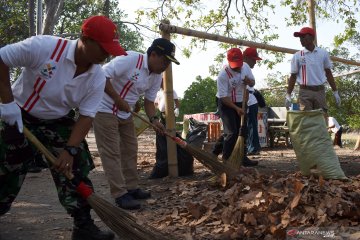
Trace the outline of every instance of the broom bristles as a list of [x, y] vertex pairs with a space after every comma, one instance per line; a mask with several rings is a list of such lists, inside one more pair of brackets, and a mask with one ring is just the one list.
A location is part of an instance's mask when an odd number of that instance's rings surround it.
[[88, 202], [93, 209], [104, 223], [113, 231], [119, 236], [126, 239], [135, 240], [152, 240], [156, 239], [165, 240], [171, 240], [168, 237], [155, 228], [142, 222], [139, 224], [137, 219], [129, 214], [124, 210], [115, 206], [109, 202], [94, 193], [92, 193], [87, 199]]
[[203, 150], [193, 146], [190, 144], [185, 144], [187, 145], [183, 148], [198, 160], [206, 167], [209, 169], [218, 176], [220, 177], [224, 173], [228, 176], [234, 176], [238, 174], [239, 172], [229, 166], [226, 165], [219, 161], [219, 159], [215, 156], [214, 155]]
[[235, 144], [232, 152], [227, 162], [228, 162], [229, 165], [236, 169], [240, 169], [241, 165], [242, 167], [242, 162], [244, 155], [244, 137], [240, 136], [237, 139], [236, 144]]
[[[171, 239], [164, 235], [155, 228], [148, 225], [143, 222], [140, 224], [138, 224], [136, 218], [132, 216], [125, 211], [115, 206], [104, 199], [95, 194], [87, 185], [77, 179], [71, 174], [67, 174], [66, 176], [76, 187], [77, 192], [85, 199], [105, 224], [119, 236], [123, 236], [127, 239], [134, 240], [147, 240], [160, 239], [166, 240]], [[50, 163], [55, 164], [56, 159], [50, 151], [48, 151], [44, 145], [24, 126], [24, 133], [27, 138], [46, 156]]]

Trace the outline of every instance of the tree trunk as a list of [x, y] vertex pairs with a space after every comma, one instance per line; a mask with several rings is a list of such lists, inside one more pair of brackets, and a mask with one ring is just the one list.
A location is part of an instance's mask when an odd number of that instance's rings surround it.
[[354, 150], [359, 151], [360, 151], [360, 134], [357, 139], [357, 140]]
[[62, 11], [63, 10], [64, 0], [45, 0], [45, 15], [43, 27], [43, 34], [50, 35], [52, 35], [54, 31], [54, 27], [57, 22]]
[[111, 1], [107, 0], [104, 2], [103, 14], [108, 17], [109, 17], [110, 7], [110, 2]]
[[30, 0], [29, 3], [28, 14], [29, 12], [29, 36], [33, 36], [36, 35], [35, 17], [35, 0]]

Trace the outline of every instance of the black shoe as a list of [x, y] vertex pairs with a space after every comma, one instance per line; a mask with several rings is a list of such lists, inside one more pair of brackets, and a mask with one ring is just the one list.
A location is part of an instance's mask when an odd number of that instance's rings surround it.
[[256, 151], [254, 152], [248, 152], [247, 154], [248, 156], [255, 155], [260, 155], [260, 151]]
[[155, 166], [152, 171], [149, 177], [149, 179], [155, 179], [162, 178], [168, 176], [168, 171], [166, 167], [166, 169], [164, 168], [160, 168], [156, 166]]
[[76, 227], [76, 225], [73, 229], [72, 236], [72, 240], [113, 240], [115, 236], [113, 232], [107, 231], [101, 231], [94, 223], [90, 222], [89, 223], [81, 227]]
[[32, 165], [28, 166], [28, 168], [27, 172], [34, 173], [38, 173], [42, 171], [42, 168], [39, 167], [34, 165], [35, 164], [30, 164]]
[[139, 188], [137, 189], [128, 190], [128, 193], [135, 199], [147, 199], [151, 197], [151, 193], [148, 191], [143, 190]]
[[247, 157], [246, 156], [243, 160], [243, 166], [247, 167], [251, 167], [256, 166], [258, 165], [258, 161], [252, 160], [251, 160]]
[[131, 210], [140, 209], [141, 207], [141, 203], [136, 200], [135, 200], [133, 196], [128, 192], [120, 197], [116, 198], [115, 202], [117, 206], [124, 209]]

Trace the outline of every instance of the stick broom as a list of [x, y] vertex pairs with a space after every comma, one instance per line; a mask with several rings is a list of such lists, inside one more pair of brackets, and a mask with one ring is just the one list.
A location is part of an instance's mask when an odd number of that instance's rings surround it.
[[[104, 199], [103, 199], [93, 192], [93, 190], [83, 182], [76, 178], [71, 173], [65, 175], [76, 187], [77, 192], [86, 200], [105, 224], [119, 236], [132, 240], [146, 240], [161, 239], [166, 240], [171, 239], [164, 235], [156, 229], [148, 225], [143, 222], [140, 222], [134, 217], [129, 214], [124, 210], [115, 206]], [[55, 164], [56, 159], [52, 153], [24, 126], [24, 133], [28, 140], [40, 150], [45, 156], [51, 164]]]
[[[200, 161], [203, 165], [209, 169], [215, 174], [221, 178], [225, 177], [223, 176], [224, 172], [229, 178], [229, 176], [233, 177], [240, 173], [236, 170], [220, 162], [217, 157], [212, 154], [205, 151], [189, 144], [185, 141], [179, 138], [180, 137], [171, 136], [168, 132], [163, 133], [181, 147], [183, 148], [190, 154]], [[154, 128], [158, 128], [156, 126], [146, 119], [140, 115], [134, 112], [131, 112], [132, 114], [140, 119]]]

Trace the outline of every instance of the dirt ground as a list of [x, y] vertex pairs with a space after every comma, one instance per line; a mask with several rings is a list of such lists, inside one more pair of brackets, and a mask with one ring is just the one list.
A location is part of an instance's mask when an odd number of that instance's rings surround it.
[[[61, 239], [71, 239], [72, 218], [68, 216], [58, 201], [54, 185], [49, 171], [45, 169], [39, 173], [29, 173], [19, 195], [14, 203], [10, 212], [0, 218], [0, 240], [15, 240], [19, 239], [30, 240]], [[152, 199], [141, 202], [143, 206], [141, 210], [131, 211], [131, 214], [164, 232], [171, 233], [174, 239], [185, 239], [187, 234], [194, 231], [193, 227], [188, 226], [185, 224], [181, 227], [173, 227], [158, 223], [159, 219], [163, 219], [165, 215], [171, 213], [183, 204], [181, 194], [178, 190], [184, 186], [203, 185], [203, 190], [209, 188], [209, 192], [213, 186], [208, 186], [208, 179], [213, 175], [197, 161], [195, 161], [195, 174], [189, 177], [177, 178], [167, 178], [152, 180], [147, 179], [155, 161], [155, 136], [151, 130], [146, 130], [139, 138], [139, 149], [138, 170], [141, 180], [141, 187], [152, 191]], [[260, 155], [250, 157], [259, 161], [258, 171], [268, 174], [279, 173], [287, 174], [298, 171], [295, 155], [293, 149], [280, 146], [270, 149], [264, 148]], [[90, 175], [98, 195], [112, 202], [109, 194], [109, 190], [97, 151], [93, 134], [89, 134], [88, 139], [91, 150], [95, 157], [96, 169]], [[335, 150], [340, 159], [341, 165], [347, 176], [360, 176], [360, 161], [359, 152], [355, 152], [351, 149], [344, 148]], [[93, 215], [98, 226], [106, 227], [94, 213]], [[125, 239], [118, 236], [116, 239]], [[195, 239], [202, 239], [200, 236]]]

